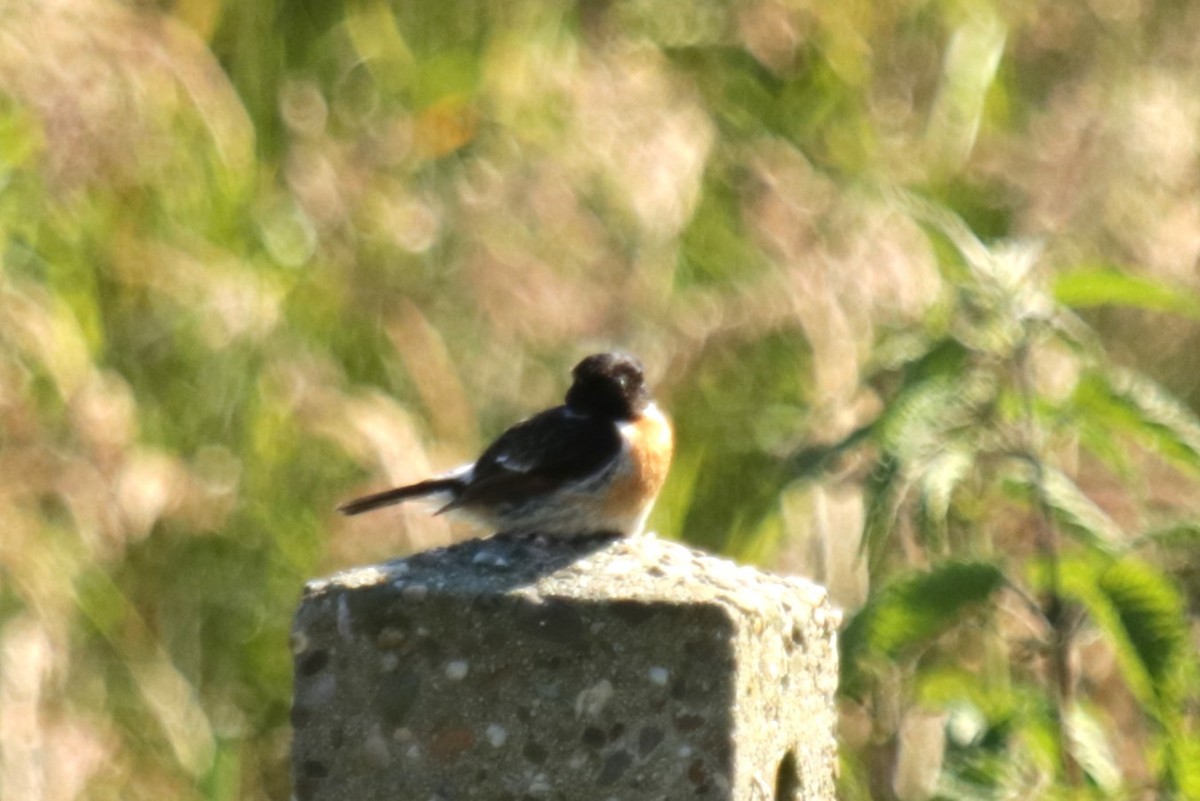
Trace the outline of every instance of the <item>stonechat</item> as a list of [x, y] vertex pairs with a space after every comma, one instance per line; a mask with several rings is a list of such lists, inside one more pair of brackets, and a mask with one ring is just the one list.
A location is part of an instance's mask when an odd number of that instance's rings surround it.
[[475, 462], [430, 479], [355, 499], [338, 507], [344, 514], [353, 515], [416, 498], [436, 498], [443, 503], [436, 513], [459, 511], [497, 532], [520, 535], [538, 534], [548, 536], [629, 535], [640, 533], [666, 477], [673, 449], [672, 427], [650, 397], [640, 361], [622, 353], [604, 353], [585, 357], [572, 371], [573, 382], [565, 397], [565, 403], [532, 416], [505, 431]]

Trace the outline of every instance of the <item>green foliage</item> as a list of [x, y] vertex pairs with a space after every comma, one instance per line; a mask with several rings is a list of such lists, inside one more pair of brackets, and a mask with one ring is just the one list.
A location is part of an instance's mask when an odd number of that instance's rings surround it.
[[[1197, 698], [1198, 662], [1182, 596], [1165, 567], [1135, 556], [1135, 548], [1157, 543], [1186, 547], [1195, 540], [1191, 524], [1178, 524], [1140, 538], [1127, 533], [1057, 461], [1067, 434], [1079, 433], [1074, 447], [1098, 446], [1084, 454], [1129, 476], [1135, 446], [1150, 448], [1194, 477], [1197, 415], [1144, 376], [1113, 366], [1095, 334], [1043, 291], [1021, 252], [987, 247], [943, 211], [904, 197], [945, 248], [959, 312], [947, 336], [928, 337], [923, 349], [907, 345], [902, 360], [886, 364], [878, 382], [889, 398], [880, 415], [854, 439], [874, 447], [863, 542], [872, 567], [871, 595], [842, 632], [841, 693], [877, 710], [910, 703], [910, 684], [920, 689], [920, 704], [960, 714], [964, 703], [982, 716], [971, 737], [949, 737], [938, 795], [949, 798], [1001, 798], [1038, 773], [1053, 773], [1073, 792], [1083, 792], [1084, 779], [1102, 794], [1122, 794], [1129, 789], [1114, 749], [1120, 734], [1106, 711], [1075, 694], [1081, 679], [1072, 655], [1081, 625], [1099, 636], [1120, 666], [1125, 685], [1144, 712], [1145, 758], [1154, 768], [1156, 786], [1184, 794], [1190, 769], [1179, 755], [1192, 747], [1188, 710]], [[1017, 647], [989, 625], [971, 635], [969, 611], [1006, 588], [1036, 628], [1047, 667], [1043, 674], [1019, 670], [1002, 655]], [[1032, 359], [1052, 347], [1078, 365], [1079, 377], [1072, 391], [1041, 394]], [[988, 655], [982, 674], [970, 678], [944, 669], [954, 650], [937, 642], [956, 630]], [[933, 568], [914, 579], [898, 557], [895, 537], [912, 530]], [[1005, 517], [1022, 519], [1025, 538], [1010, 530], [1000, 542]], [[902, 736], [880, 715], [876, 739]], [[1082, 280], [1066, 297], [1080, 303], [1086, 295]], [[1130, 303], [1144, 307], [1148, 298], [1135, 292]], [[1042, 704], [1021, 702], [1041, 694]], [[1182, 295], [1169, 308], [1184, 308]], [[964, 556], [985, 559], [963, 564]]]
[[1073, 308], [1085, 308], [1103, 305], [1120, 305], [1156, 312], [1177, 314], [1200, 320], [1200, 296], [1183, 288], [1170, 286], [1151, 278], [1135, 276], [1126, 271], [1110, 268], [1106, 269], [1083, 269], [1062, 274], [1055, 279], [1053, 293], [1056, 301]]
[[1060, 470], [1044, 464], [1032, 464], [1024, 470], [1016, 471], [1016, 479], [1027, 485], [1036, 501], [1051, 514], [1061, 530], [1077, 538], [1091, 549], [1106, 553], [1113, 553], [1119, 550], [1125, 538], [1112, 519], [1083, 492], [1076, 483]]
[[1116, 429], [1172, 459], [1177, 464], [1194, 471], [1200, 471], [1200, 422], [1192, 411], [1149, 378], [1125, 369], [1111, 367], [1085, 375], [1076, 390], [1075, 402], [1088, 414], [1088, 422], [1096, 427], [1096, 438], [1103, 437], [1106, 430]]
[[1072, 562], [1063, 566], [1064, 590], [1082, 603], [1113, 645], [1129, 686], [1147, 710], [1157, 715], [1176, 716], [1187, 690], [1183, 681], [1186, 670], [1196, 665], [1189, 665], [1190, 647], [1185, 608], [1179, 593], [1157, 568], [1131, 558], [1116, 561], [1102, 560]]
[[861, 674], [873, 662], [907, 661], [915, 651], [928, 647], [939, 636], [961, 621], [967, 612], [988, 600], [1002, 585], [1005, 577], [995, 565], [986, 563], [945, 562], [926, 574], [897, 576], [851, 618], [841, 634], [841, 693], [852, 696], [862, 693], [869, 681]]

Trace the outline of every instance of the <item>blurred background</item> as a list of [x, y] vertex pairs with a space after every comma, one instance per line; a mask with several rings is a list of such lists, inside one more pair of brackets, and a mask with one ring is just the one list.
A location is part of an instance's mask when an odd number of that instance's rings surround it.
[[[332, 513], [339, 501], [461, 463], [511, 422], [559, 400], [578, 358], [611, 347], [638, 353], [677, 428], [678, 452], [651, 529], [773, 569], [816, 576], [851, 616], [898, 575], [967, 556], [1029, 580], [1028, 596], [1074, 586], [1057, 561], [1105, 542], [1107, 571], [1140, 535], [1171, 532], [1135, 563], [1149, 578], [1127, 595], [1164, 614], [1144, 644], [1119, 599], [1076, 591], [1100, 635], [1078, 614], [1066, 674], [1086, 704], [1047, 689], [1045, 637], [1060, 621], [1021, 593], [988, 588], [996, 610], [929, 629], [917, 655], [875, 641], [873, 653], [908, 667], [844, 687], [843, 780], [846, 798], [1009, 797], [1194, 797], [1185, 766], [1196, 756], [1196, 521], [1200, 483], [1200, 5], [1166, 0], [856, 0], [584, 0], [580, 3], [370, 0], [8, 0], [0, 6], [0, 795], [9, 799], [287, 799], [292, 613], [305, 579], [479, 533], [413, 507], [347, 520]], [[1076, 705], [1090, 715], [1072, 729], [1077, 756], [1047, 733]]]

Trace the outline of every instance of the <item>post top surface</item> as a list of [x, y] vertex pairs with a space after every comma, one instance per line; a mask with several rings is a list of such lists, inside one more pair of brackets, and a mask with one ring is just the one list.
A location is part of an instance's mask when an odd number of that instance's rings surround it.
[[428, 594], [516, 595], [602, 601], [615, 599], [651, 603], [713, 603], [742, 614], [783, 613], [826, 618], [828, 626], [837, 626], [837, 615], [830, 608], [824, 588], [804, 578], [779, 576], [648, 534], [629, 538], [577, 540], [497, 537], [467, 541], [370, 566], [358, 567], [306, 584], [305, 598], [316, 598], [330, 593], [390, 585], [403, 593]]

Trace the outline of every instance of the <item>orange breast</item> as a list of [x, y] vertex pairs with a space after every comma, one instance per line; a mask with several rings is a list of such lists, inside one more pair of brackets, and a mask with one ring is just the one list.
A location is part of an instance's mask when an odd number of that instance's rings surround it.
[[628, 457], [625, 464], [615, 477], [605, 502], [605, 514], [615, 517], [638, 516], [655, 498], [665, 482], [673, 450], [673, 436], [671, 427], [665, 416], [652, 404], [637, 421], [622, 426], [622, 432], [628, 444]]

